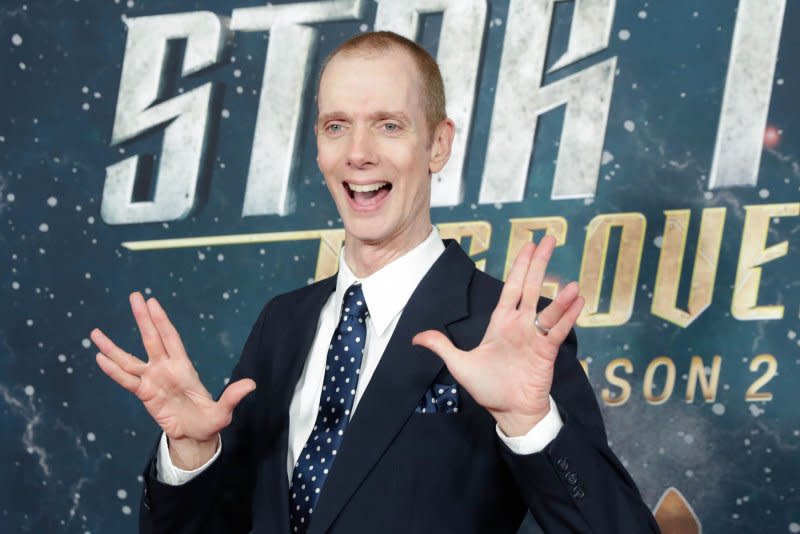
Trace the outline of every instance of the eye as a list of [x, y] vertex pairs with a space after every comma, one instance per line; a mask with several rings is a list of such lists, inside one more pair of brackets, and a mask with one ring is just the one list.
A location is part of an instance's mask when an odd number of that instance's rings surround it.
[[391, 122], [387, 122], [382, 124], [383, 129], [387, 132], [391, 133], [395, 133], [400, 131], [401, 128], [399, 124]]
[[344, 130], [344, 125], [338, 122], [333, 122], [327, 124], [324, 128], [325, 132], [330, 135], [335, 135], [333, 136], [340, 135]]

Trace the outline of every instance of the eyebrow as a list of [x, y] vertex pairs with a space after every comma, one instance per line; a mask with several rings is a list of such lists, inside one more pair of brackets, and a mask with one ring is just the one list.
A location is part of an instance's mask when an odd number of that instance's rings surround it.
[[[405, 112], [399, 111], [386, 111], [380, 110], [371, 113], [367, 116], [371, 120], [376, 120], [389, 118], [390, 119], [395, 119], [408, 124], [412, 123], [411, 119]], [[317, 119], [318, 123], [323, 123], [331, 120], [335, 120], [348, 117], [346, 113], [338, 111], [337, 111], [320, 114]]]

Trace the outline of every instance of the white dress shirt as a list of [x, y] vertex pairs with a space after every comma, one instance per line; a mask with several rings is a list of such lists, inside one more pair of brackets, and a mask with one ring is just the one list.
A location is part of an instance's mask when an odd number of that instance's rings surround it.
[[[428, 237], [419, 245], [366, 278], [358, 279], [346, 263], [343, 249], [340, 254], [336, 288], [320, 312], [314, 341], [293, 395], [289, 412], [288, 451], [286, 462], [288, 480], [291, 480], [294, 464], [313, 428], [321, 395], [328, 349], [333, 334], [338, 323], [344, 293], [353, 283], [360, 281], [369, 312], [364, 354], [351, 416], [355, 411], [392, 335], [406, 304], [419, 283], [444, 250], [438, 230], [434, 227]], [[496, 432], [512, 451], [518, 454], [530, 454], [541, 451], [557, 434], [563, 424], [551, 397], [551, 410], [528, 434], [517, 437], [508, 437], [496, 426]], [[214, 456], [204, 465], [193, 471], [181, 470], [173, 465], [169, 456], [166, 434], [162, 434], [156, 461], [158, 478], [161, 482], [173, 485], [186, 483], [207, 468], [220, 454], [222, 445], [221, 441]]]

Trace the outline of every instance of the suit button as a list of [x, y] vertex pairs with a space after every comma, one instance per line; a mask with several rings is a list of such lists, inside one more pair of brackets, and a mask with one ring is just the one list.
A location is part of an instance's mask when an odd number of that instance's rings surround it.
[[578, 500], [582, 499], [585, 495], [585, 493], [582, 487], [583, 486], [578, 485], [577, 486], [573, 486], [570, 490], [570, 494], [574, 499]]
[[565, 477], [565, 479], [569, 484], [574, 486], [577, 482], [577, 475], [573, 472], [569, 472]]
[[560, 470], [565, 472], [569, 469], [569, 465], [568, 461], [566, 457], [562, 457], [558, 459], [556, 463]]

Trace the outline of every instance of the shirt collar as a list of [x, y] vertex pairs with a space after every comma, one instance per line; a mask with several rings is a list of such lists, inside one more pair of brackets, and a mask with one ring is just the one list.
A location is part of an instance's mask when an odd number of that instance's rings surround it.
[[421, 280], [445, 249], [437, 229], [433, 227], [428, 237], [416, 247], [399, 258], [391, 262], [366, 278], [358, 279], [345, 262], [344, 247], [340, 253], [335, 297], [337, 304], [337, 313], [341, 306], [346, 289], [356, 282], [361, 282], [364, 296], [372, 323], [378, 335], [383, 335], [393, 320], [403, 309]]

